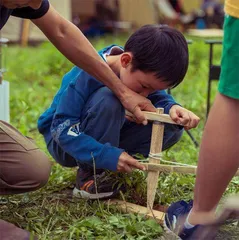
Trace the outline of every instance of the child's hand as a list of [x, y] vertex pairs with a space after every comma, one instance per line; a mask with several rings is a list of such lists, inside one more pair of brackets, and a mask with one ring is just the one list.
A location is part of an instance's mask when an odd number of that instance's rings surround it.
[[187, 130], [197, 127], [198, 124], [200, 120], [200, 118], [192, 112], [178, 105], [173, 105], [170, 110], [169, 113], [169, 114], [172, 119], [173, 120], [179, 124], [184, 125], [184, 128]]
[[145, 170], [145, 166], [144, 166], [141, 164], [135, 159], [129, 155], [125, 152], [124, 152], [120, 155], [117, 167], [117, 171], [124, 172], [132, 172], [133, 169], [136, 169]]

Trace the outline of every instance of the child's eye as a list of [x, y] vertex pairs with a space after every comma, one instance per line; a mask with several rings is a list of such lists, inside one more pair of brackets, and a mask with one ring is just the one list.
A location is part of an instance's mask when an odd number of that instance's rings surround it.
[[146, 86], [142, 85], [141, 84], [142, 88], [146, 89], [144, 88], [148, 88]]

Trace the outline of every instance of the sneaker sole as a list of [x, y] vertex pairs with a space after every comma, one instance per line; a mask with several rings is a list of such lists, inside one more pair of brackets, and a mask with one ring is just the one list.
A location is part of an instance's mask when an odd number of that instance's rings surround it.
[[92, 194], [87, 192], [83, 190], [80, 190], [75, 187], [73, 191], [73, 195], [76, 197], [84, 199], [93, 199], [91, 200], [98, 199], [103, 199], [108, 198], [114, 195], [114, 192], [108, 192], [102, 193]]
[[168, 228], [165, 220], [164, 218], [163, 224], [163, 228], [168, 235], [170, 235], [170, 239], [173, 240], [183, 240], [169, 228]]

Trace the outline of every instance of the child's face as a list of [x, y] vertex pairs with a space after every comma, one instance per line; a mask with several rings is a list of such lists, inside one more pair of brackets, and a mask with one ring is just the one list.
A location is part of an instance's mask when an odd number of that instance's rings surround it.
[[132, 67], [131, 63], [132, 59], [132, 55], [129, 53], [123, 53], [121, 57], [121, 61], [120, 78], [123, 83], [129, 88], [135, 92], [145, 97], [157, 90], [163, 90], [169, 88], [168, 83], [157, 78], [156, 77], [153, 73], [145, 73], [139, 70], [133, 71], [132, 73], [131, 69]]

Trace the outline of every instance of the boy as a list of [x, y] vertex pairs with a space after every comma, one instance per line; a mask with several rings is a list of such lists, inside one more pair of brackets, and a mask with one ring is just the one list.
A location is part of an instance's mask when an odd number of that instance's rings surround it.
[[[74, 194], [84, 198], [94, 199], [99, 198], [110, 198], [118, 192], [117, 187], [105, 174], [104, 169], [130, 172], [131, 168], [125, 161], [125, 156], [140, 153], [147, 157], [149, 152], [152, 123], [146, 126], [140, 125], [125, 119], [125, 111], [122, 105], [109, 88], [108, 88], [84, 71], [75, 67], [64, 76], [62, 84], [50, 107], [40, 118], [38, 123], [39, 131], [43, 134], [49, 151], [55, 160], [62, 165], [68, 167], [79, 166]], [[169, 113], [172, 118], [179, 123], [186, 124], [188, 128], [197, 126], [199, 119], [195, 114], [177, 105], [173, 98], [161, 90], [177, 86], [184, 79], [188, 66], [188, 48], [185, 39], [181, 33], [166, 26], [146, 25], [134, 33], [128, 40], [124, 49], [115, 45], [104, 48], [99, 54], [127, 87], [139, 94], [148, 98], [155, 107], [164, 107], [165, 113]], [[163, 149], [169, 148], [179, 140], [183, 131], [181, 126], [165, 125]], [[95, 177], [93, 167], [94, 163], [97, 170]], [[137, 168], [142, 169], [140, 163]]]

